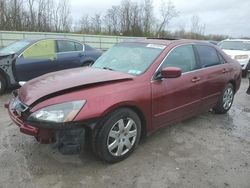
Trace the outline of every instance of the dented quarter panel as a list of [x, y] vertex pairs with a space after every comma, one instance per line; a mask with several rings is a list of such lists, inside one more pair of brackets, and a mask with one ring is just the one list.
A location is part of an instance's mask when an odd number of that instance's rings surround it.
[[14, 72], [13, 72], [16, 60], [16, 55], [14, 54], [7, 54], [5, 55], [0, 55], [0, 68], [5, 74], [5, 76], [7, 76], [9, 83], [9, 84], [13, 85], [17, 83], [16, 78], [15, 80]]

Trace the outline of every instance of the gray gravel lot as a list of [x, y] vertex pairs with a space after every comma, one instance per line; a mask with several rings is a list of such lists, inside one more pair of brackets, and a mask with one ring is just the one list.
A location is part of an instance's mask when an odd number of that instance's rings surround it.
[[55, 188], [66, 187], [131, 187], [145, 188], [166, 187], [175, 188], [179, 187], [192, 188], [225, 188], [229, 187], [236, 188], [250, 188], [250, 96], [245, 94], [248, 84], [248, 79], [243, 79], [240, 91], [236, 94], [233, 106], [227, 115], [218, 115], [208, 112], [178, 124], [168, 127], [149, 137], [139, 145], [136, 151], [126, 160], [116, 164], [111, 165], [100, 161], [93, 156], [90, 152], [84, 152], [79, 155], [63, 156], [56, 150], [51, 149], [50, 145], [39, 145], [33, 137], [27, 136], [19, 133], [18, 127], [11, 122], [3, 105], [10, 97], [9, 93], [0, 97], [0, 188], [5, 187], [23, 187], [27, 188], [32, 187], [51, 187]]

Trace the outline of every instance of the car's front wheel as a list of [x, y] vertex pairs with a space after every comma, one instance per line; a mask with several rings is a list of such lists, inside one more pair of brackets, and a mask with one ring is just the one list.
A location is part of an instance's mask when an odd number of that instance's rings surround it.
[[127, 108], [122, 108], [113, 112], [106, 116], [98, 127], [97, 131], [93, 140], [94, 149], [96, 154], [102, 159], [108, 162], [112, 163], [120, 161], [128, 157], [133, 151], [137, 145], [139, 141], [141, 133], [141, 123], [140, 119], [136, 113], [132, 110]]
[[234, 88], [232, 84], [230, 83], [228, 83], [224, 89], [221, 96], [220, 96], [219, 100], [216, 105], [213, 109], [215, 113], [222, 114], [224, 114], [228, 112], [228, 111], [231, 107], [233, 102], [234, 96]]

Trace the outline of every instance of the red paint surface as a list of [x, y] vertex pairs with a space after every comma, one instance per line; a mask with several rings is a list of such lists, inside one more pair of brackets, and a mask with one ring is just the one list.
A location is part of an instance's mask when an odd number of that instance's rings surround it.
[[134, 77], [133, 76], [113, 71], [111, 72], [107, 70], [101, 69], [95, 69], [86, 67], [84, 68], [80, 68], [62, 71], [47, 74], [37, 78], [30, 81], [21, 88], [19, 89], [18, 94], [20, 98], [25, 104], [29, 105], [41, 98], [50, 94], [61, 91], [84, 85], [89, 85], [98, 83], [102, 83], [116, 80], [120, 80], [130, 78]]

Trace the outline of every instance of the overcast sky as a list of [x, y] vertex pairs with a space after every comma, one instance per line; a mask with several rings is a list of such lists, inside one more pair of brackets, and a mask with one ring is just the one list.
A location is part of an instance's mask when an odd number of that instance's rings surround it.
[[[179, 14], [177, 18], [173, 19], [169, 26], [171, 30], [179, 29], [183, 25], [187, 31], [190, 27], [190, 21], [193, 15], [196, 15], [200, 17], [200, 22], [205, 25], [205, 34], [222, 34], [229, 35], [233, 37], [239, 37], [246, 36], [250, 37], [250, 0], [189, 0], [191, 1], [183, 0], [172, 0]], [[84, 14], [94, 15], [96, 13], [103, 15], [105, 14], [105, 11], [113, 5], [119, 5], [121, 0], [71, 0], [71, 7], [73, 19], [77, 20]], [[154, 8], [154, 13], [156, 16], [162, 0], [153, 0]]]

